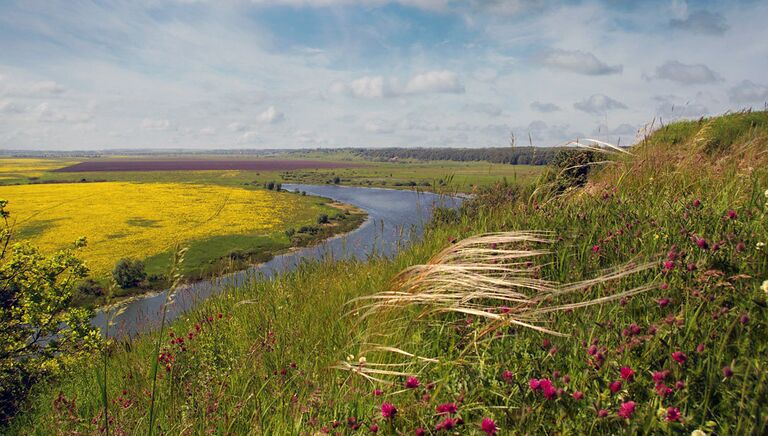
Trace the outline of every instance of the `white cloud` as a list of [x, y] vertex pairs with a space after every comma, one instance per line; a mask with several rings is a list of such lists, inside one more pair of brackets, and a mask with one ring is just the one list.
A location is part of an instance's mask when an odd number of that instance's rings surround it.
[[602, 94], [595, 94], [584, 100], [574, 103], [574, 108], [591, 114], [604, 114], [611, 110], [618, 109], [625, 109], [628, 107], [619, 101]]
[[600, 75], [619, 74], [623, 72], [623, 65], [609, 65], [597, 58], [594, 54], [588, 52], [577, 50], [571, 51], [556, 49], [544, 52], [540, 56], [539, 62], [544, 66], [554, 69], [573, 72], [586, 75]]
[[460, 81], [457, 74], [451, 71], [443, 70], [437, 70], [417, 75], [410, 79], [405, 88], [405, 93], [410, 94], [441, 93], [465, 93], [464, 85]]
[[158, 119], [144, 118], [139, 126], [144, 130], [162, 131], [170, 129], [171, 125], [170, 121], [166, 119]]
[[729, 89], [728, 93], [731, 101], [737, 103], [764, 103], [768, 102], [768, 86], [760, 85], [748, 80], [744, 80]]
[[284, 120], [285, 118], [284, 114], [276, 109], [274, 106], [271, 106], [262, 112], [257, 116], [257, 122], [264, 124], [275, 124], [280, 122]]
[[201, 129], [200, 128], [199, 133], [200, 135], [209, 136], [211, 136], [216, 135], [217, 131], [215, 128], [211, 127], [205, 127]]
[[718, 74], [705, 65], [701, 64], [696, 64], [692, 65], [684, 64], [678, 61], [666, 61], [663, 65], [657, 66], [656, 71], [655, 78], [668, 80], [685, 85], [696, 85], [712, 83], [722, 80]]
[[24, 109], [20, 106], [12, 101], [8, 100], [0, 100], [0, 113], [7, 114], [19, 114], [24, 112]]
[[331, 92], [359, 98], [374, 99], [412, 95], [446, 93], [453, 94], [465, 93], [465, 89], [456, 73], [448, 70], [434, 70], [411, 77], [403, 87], [398, 80], [392, 77], [388, 79], [382, 76], [364, 76], [346, 83], [339, 81], [332, 83], [330, 88]]

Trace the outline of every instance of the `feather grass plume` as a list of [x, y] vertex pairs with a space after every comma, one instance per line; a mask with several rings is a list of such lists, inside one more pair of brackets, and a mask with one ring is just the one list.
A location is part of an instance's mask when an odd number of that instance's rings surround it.
[[[602, 272], [598, 277], [576, 282], [563, 284], [538, 277], [542, 263], [533, 261], [550, 253], [545, 247], [553, 242], [553, 233], [544, 231], [518, 231], [480, 235], [461, 240], [440, 252], [423, 265], [415, 265], [404, 270], [393, 279], [388, 289], [379, 293], [351, 300], [361, 320], [373, 317], [384, 320], [394, 311], [416, 307], [420, 309], [412, 319], [423, 319], [450, 313], [466, 315], [486, 320], [470, 333], [472, 344], [491, 334], [510, 326], [522, 327], [557, 336], [569, 336], [545, 327], [547, 314], [602, 304], [647, 291], [653, 287], [649, 283], [623, 292], [609, 292], [597, 298], [588, 298], [583, 294], [589, 290], [654, 267], [655, 263], [638, 264], [632, 263]], [[335, 368], [350, 370], [371, 380], [379, 380], [378, 375], [405, 375], [405, 370], [392, 371], [375, 368], [369, 363], [357, 365], [344, 361]], [[375, 345], [366, 347], [368, 352], [389, 352], [404, 356], [415, 362], [437, 362], [437, 359], [420, 357], [399, 348]]]

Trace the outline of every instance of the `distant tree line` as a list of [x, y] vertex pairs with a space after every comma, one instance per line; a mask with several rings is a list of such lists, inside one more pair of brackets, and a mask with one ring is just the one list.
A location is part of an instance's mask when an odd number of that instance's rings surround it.
[[357, 148], [350, 150], [354, 154], [365, 159], [383, 161], [398, 159], [441, 160], [458, 161], [462, 162], [469, 161], [486, 161], [494, 163], [499, 163], [519, 165], [546, 165], [552, 162], [561, 148], [550, 147], [546, 148], [534, 147], [494, 147], [492, 148]]

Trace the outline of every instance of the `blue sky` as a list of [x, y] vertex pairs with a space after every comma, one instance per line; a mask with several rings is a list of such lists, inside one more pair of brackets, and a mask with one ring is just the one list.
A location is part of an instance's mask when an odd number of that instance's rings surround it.
[[755, 1], [704, 2], [682, 1], [586, 1], [550, 2], [527, 0], [269, 0], [73, 1], [5, 1], [0, 3], [0, 147], [7, 149], [200, 148], [281, 148], [370, 146], [504, 146], [512, 132], [525, 143], [549, 147], [570, 139], [593, 137], [627, 143], [652, 119], [691, 118], [750, 107], [763, 108], [768, 98], [768, 3]]

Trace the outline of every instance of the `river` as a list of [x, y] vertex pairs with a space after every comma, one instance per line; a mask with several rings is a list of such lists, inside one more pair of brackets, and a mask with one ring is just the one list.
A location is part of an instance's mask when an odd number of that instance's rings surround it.
[[[327, 240], [315, 246], [300, 248], [275, 257], [269, 261], [241, 271], [210, 279], [187, 284], [177, 289], [173, 304], [169, 306], [166, 321], [171, 320], [192, 308], [207, 298], [228, 288], [242, 285], [251, 280], [268, 280], [277, 274], [291, 270], [304, 261], [330, 256], [334, 259], [356, 258], [364, 259], [374, 254], [389, 256], [422, 234], [424, 226], [431, 217], [433, 206], [456, 207], [462, 202], [459, 198], [406, 190], [319, 185], [284, 184], [283, 189], [293, 191], [297, 190], [356, 206], [368, 213], [368, 220], [351, 232]], [[117, 306], [122, 310], [110, 328], [110, 336], [125, 337], [149, 330], [158, 325], [167, 290], [159, 293], [139, 297]], [[105, 311], [98, 311], [91, 323], [104, 331], [107, 317]]]

